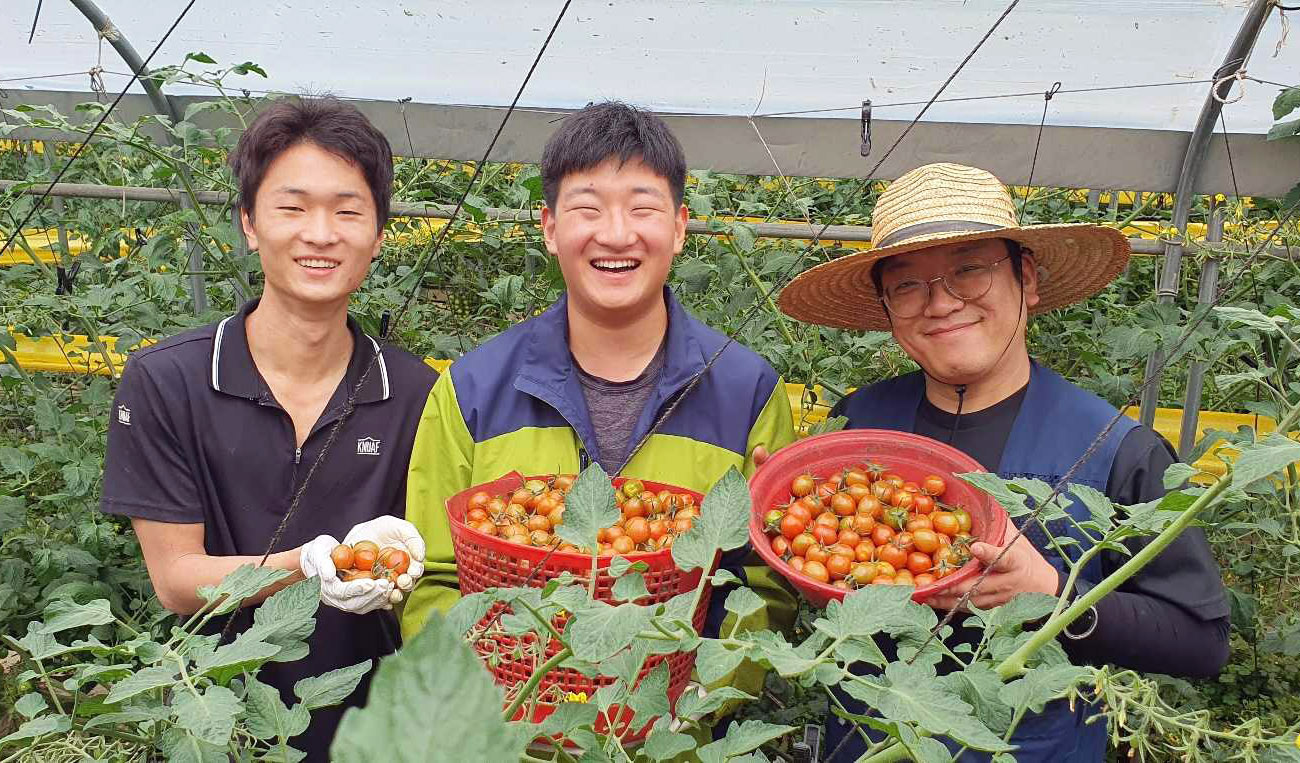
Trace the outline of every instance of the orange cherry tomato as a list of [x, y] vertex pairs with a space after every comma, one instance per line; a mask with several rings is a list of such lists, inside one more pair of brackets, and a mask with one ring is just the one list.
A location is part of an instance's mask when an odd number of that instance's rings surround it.
[[907, 552], [898, 546], [892, 543], [888, 543], [877, 548], [877, 553], [878, 559], [889, 564], [896, 569], [900, 569], [905, 567], [908, 559]]
[[934, 530], [947, 535], [952, 536], [961, 531], [960, 522], [952, 512], [938, 510], [933, 512], [930, 516]]
[[934, 574], [926, 572], [914, 575], [915, 585], [919, 588], [933, 584], [936, 580]]
[[927, 554], [933, 554], [940, 546], [939, 534], [929, 529], [918, 529], [912, 532], [913, 540], [913, 544], [916, 551]]
[[829, 501], [830, 508], [836, 515], [843, 516], [848, 516], [856, 512], [856, 503], [848, 493], [842, 492], [836, 492], [831, 495]]
[[629, 535], [621, 535], [613, 540], [611, 544], [613, 551], [619, 554], [627, 554], [634, 551], [636, 544]]
[[816, 539], [810, 532], [805, 532], [791, 540], [791, 549], [794, 554], [799, 557], [803, 557], [811, 547], [817, 543]]
[[651, 537], [649, 522], [643, 517], [637, 516], [629, 519], [626, 524], [625, 529], [627, 535], [635, 544], [639, 544], [643, 543]]
[[777, 536], [771, 539], [770, 544], [772, 550], [779, 557], [783, 558], [790, 553], [790, 541], [783, 536]]
[[810, 562], [814, 561], [824, 564], [829, 558], [830, 554], [826, 547], [820, 544], [815, 544], [808, 549], [804, 555], [806, 560]]
[[928, 516], [922, 515], [911, 515], [905, 525], [905, 529], [910, 532], [914, 532], [921, 529], [928, 530], [932, 530], [932, 523]]
[[790, 558], [787, 563], [795, 570], [802, 572], [806, 560], [802, 556], [796, 555]]
[[780, 534], [787, 539], [792, 539], [802, 533], [806, 528], [806, 522], [788, 512], [781, 518], [779, 525]]
[[875, 560], [876, 554], [876, 547], [868, 541], [864, 541], [855, 547], [855, 560], [858, 562], [870, 562]]
[[368, 547], [362, 548], [360, 543], [353, 546], [353, 567], [357, 570], [370, 570], [374, 565], [377, 560], [378, 555], [377, 551]]
[[544, 531], [549, 531], [551, 527], [550, 521], [547, 516], [539, 513], [530, 516], [525, 526], [531, 531], [539, 530]]
[[846, 555], [837, 553], [830, 556], [825, 565], [829, 575], [832, 579], [837, 580], [847, 577], [851, 569], [853, 562], [852, 558]]
[[827, 545], [835, 543], [838, 539], [839, 534], [836, 529], [819, 524], [812, 527], [812, 532], [817, 541], [822, 544]]
[[804, 575], [817, 581], [824, 583], [829, 582], [829, 573], [823, 562], [809, 560], [804, 563], [802, 571]]
[[336, 570], [345, 570], [352, 569], [354, 553], [353, 548], [347, 545], [340, 544], [331, 551], [331, 560]]
[[877, 524], [870, 534], [871, 541], [877, 546], [881, 546], [887, 544], [895, 535], [894, 530], [888, 526], [883, 524]]
[[851, 529], [841, 529], [838, 537], [837, 542], [851, 548], [855, 547], [862, 541], [860, 534]]
[[915, 574], [920, 574], [929, 571], [933, 566], [933, 562], [929, 554], [913, 551], [908, 554], [906, 565], [908, 570]]

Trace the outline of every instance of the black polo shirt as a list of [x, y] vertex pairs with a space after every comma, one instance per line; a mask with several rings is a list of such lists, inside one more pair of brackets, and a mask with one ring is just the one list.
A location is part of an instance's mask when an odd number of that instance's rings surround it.
[[[355, 345], [345, 376], [300, 450], [297, 446], [293, 421], [277, 402], [252, 361], [245, 330], [245, 317], [258, 305], [255, 299], [226, 319], [134, 352], [126, 366], [110, 415], [101, 511], [164, 522], [204, 524], [206, 553], [213, 555], [262, 555], [296, 492], [342, 414], [346, 399], [376, 353], [380, 353], [356, 399], [356, 408], [314, 476], [274, 551], [293, 549], [326, 532], [341, 540], [353, 525], [386, 514], [404, 516], [406, 477], [413, 437], [436, 373], [414, 355], [390, 346], [383, 348], [348, 318]], [[355, 616], [321, 605], [307, 658], [294, 662], [266, 664], [258, 678], [277, 687], [288, 704], [297, 701], [292, 692], [295, 681], [394, 652], [401, 640], [397, 620], [390, 611]], [[315, 711], [311, 728], [293, 743], [313, 760], [324, 760], [343, 707]], [[369, 676], [345, 704], [362, 705], [368, 688]], [[252, 624], [251, 606], [239, 614], [234, 633]]]

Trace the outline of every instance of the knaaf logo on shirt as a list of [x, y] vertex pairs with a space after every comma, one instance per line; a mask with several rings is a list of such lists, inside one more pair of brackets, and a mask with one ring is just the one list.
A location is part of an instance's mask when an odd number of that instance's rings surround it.
[[124, 405], [119, 405], [117, 408], [117, 419], [120, 424], [127, 426], [131, 426], [131, 410]]
[[356, 451], [357, 455], [379, 456], [381, 440], [370, 437], [358, 438], [356, 442]]

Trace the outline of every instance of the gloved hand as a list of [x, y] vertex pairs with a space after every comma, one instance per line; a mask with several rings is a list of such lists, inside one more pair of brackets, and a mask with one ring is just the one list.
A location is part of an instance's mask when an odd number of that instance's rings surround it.
[[364, 540], [374, 541], [381, 548], [389, 546], [401, 548], [407, 552], [411, 559], [407, 573], [414, 579], [418, 579], [424, 571], [423, 563], [426, 552], [425, 543], [413, 524], [406, 520], [389, 515], [383, 515], [352, 527], [342, 542], [349, 545]]
[[338, 578], [336, 568], [331, 558], [331, 552], [340, 542], [330, 535], [321, 535], [300, 548], [300, 567], [305, 577], [319, 576], [321, 584], [320, 600], [327, 605], [343, 611], [355, 614], [364, 614], [379, 609], [391, 609], [390, 595], [394, 589], [393, 584], [386, 580], [363, 579], [344, 582]]

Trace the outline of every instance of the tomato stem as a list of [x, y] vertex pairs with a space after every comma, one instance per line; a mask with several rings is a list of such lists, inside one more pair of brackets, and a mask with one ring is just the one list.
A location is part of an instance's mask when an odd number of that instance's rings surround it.
[[515, 714], [528, 698], [534, 694], [538, 685], [544, 676], [566, 659], [573, 654], [570, 648], [566, 646], [535, 670], [513, 701], [503, 710], [503, 719], [507, 722], [513, 719]]

